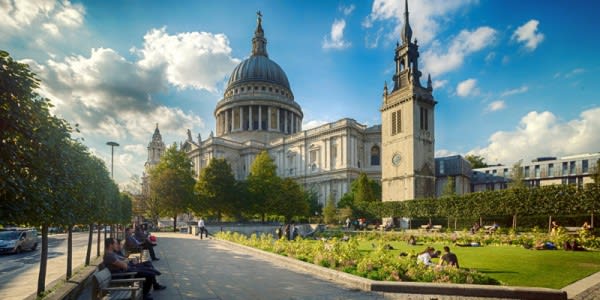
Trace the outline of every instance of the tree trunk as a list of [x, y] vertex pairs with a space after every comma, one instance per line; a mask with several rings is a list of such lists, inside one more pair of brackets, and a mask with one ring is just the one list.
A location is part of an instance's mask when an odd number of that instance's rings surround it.
[[174, 215], [173, 223], [174, 225], [173, 232], [177, 232], [177, 214]]
[[591, 216], [591, 221], [590, 225], [593, 230], [594, 226], [594, 214], [592, 211]]
[[448, 217], [447, 220], [447, 228], [450, 228], [450, 217]]
[[43, 223], [42, 228], [42, 248], [40, 260], [40, 266], [38, 280], [37, 295], [41, 297], [45, 290], [45, 282], [47, 266], [48, 248], [48, 225]]
[[107, 228], [106, 224], [103, 225], [104, 233], [104, 240], [108, 239], [107, 238], [107, 230], [106, 226]]
[[90, 224], [89, 227], [89, 232], [87, 249], [86, 254], [85, 262], [85, 266], [88, 266], [90, 263], [91, 251], [93, 236], [93, 224]]
[[70, 279], [72, 275], [72, 258], [73, 254], [72, 243], [72, 230], [73, 226], [69, 224], [68, 229], [67, 250], [67, 263], [66, 276], [66, 280]]
[[455, 216], [454, 221], [454, 229], [456, 232], [457, 228], [457, 219]]
[[480, 215], [479, 222], [479, 226], [483, 226], [483, 220], [481, 216]]
[[97, 257], [101, 256], [100, 255], [100, 244], [101, 234], [100, 229], [101, 225], [99, 223], [97, 226]]
[[552, 223], [552, 216], [549, 216], [548, 229], [548, 233], [551, 233]]

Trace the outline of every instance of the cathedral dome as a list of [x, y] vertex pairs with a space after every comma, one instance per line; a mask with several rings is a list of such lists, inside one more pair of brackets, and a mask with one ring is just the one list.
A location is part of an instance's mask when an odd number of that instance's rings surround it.
[[266, 47], [267, 43], [262, 26], [262, 15], [258, 12], [257, 24], [252, 41], [252, 49], [251, 56], [235, 67], [230, 77], [222, 99], [217, 103], [214, 113], [216, 120], [216, 137], [227, 136], [232, 139], [243, 142], [250, 140], [266, 142], [285, 135], [294, 134], [301, 131], [303, 114], [300, 106], [295, 100], [286, 74], [278, 64], [269, 58]]
[[239, 64], [233, 71], [230, 77], [226, 88], [229, 89], [240, 83], [244, 83], [252, 81], [261, 81], [279, 85], [289, 90], [291, 89], [286, 75], [282, 68], [278, 64], [267, 57], [262, 55], [253, 55]]

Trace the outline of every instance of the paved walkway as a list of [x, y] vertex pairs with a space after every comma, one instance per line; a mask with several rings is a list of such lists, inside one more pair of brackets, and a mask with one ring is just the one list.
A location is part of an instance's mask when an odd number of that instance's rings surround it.
[[154, 299], [334, 299], [385, 299], [382, 294], [347, 289], [336, 284], [308, 275], [284, 269], [265, 260], [226, 247], [213, 240], [200, 240], [189, 235], [160, 233], [158, 239], [159, 246], [155, 247], [161, 260], [154, 264], [163, 274], [157, 278], [160, 283], [169, 286], [166, 290], [152, 292]]

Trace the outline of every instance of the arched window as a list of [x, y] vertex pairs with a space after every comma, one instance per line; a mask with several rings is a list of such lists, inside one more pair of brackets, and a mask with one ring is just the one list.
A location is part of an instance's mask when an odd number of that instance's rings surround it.
[[371, 165], [374, 166], [379, 166], [380, 164], [380, 148], [376, 145], [371, 148]]

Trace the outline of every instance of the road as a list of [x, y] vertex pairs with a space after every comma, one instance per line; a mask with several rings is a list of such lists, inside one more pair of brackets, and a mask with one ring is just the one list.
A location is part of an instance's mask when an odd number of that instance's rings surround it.
[[167, 286], [166, 290], [151, 292], [155, 300], [170, 299], [311, 299], [385, 299], [394, 298], [383, 294], [349, 289], [311, 275], [290, 270], [264, 259], [242, 251], [228, 247], [213, 240], [200, 240], [189, 235], [169, 233], [158, 233], [158, 246], [154, 249], [162, 260], [154, 262], [155, 267], [161, 271], [162, 275], [157, 278], [160, 283]]
[[[24, 252], [20, 254], [6, 254], [0, 255], [0, 299], [23, 299], [36, 292], [39, 273], [39, 265], [41, 250], [41, 245], [39, 245], [36, 251]], [[67, 243], [67, 234], [49, 235], [49, 245], [48, 262], [46, 280], [47, 285], [58, 279], [64, 278], [66, 271]], [[73, 233], [73, 269], [83, 265], [85, 261], [85, 257], [87, 246], [88, 232], [83, 233]], [[96, 241], [94, 240], [92, 250], [92, 257], [95, 257], [96, 251]], [[94, 234], [94, 239], [98, 236]]]

